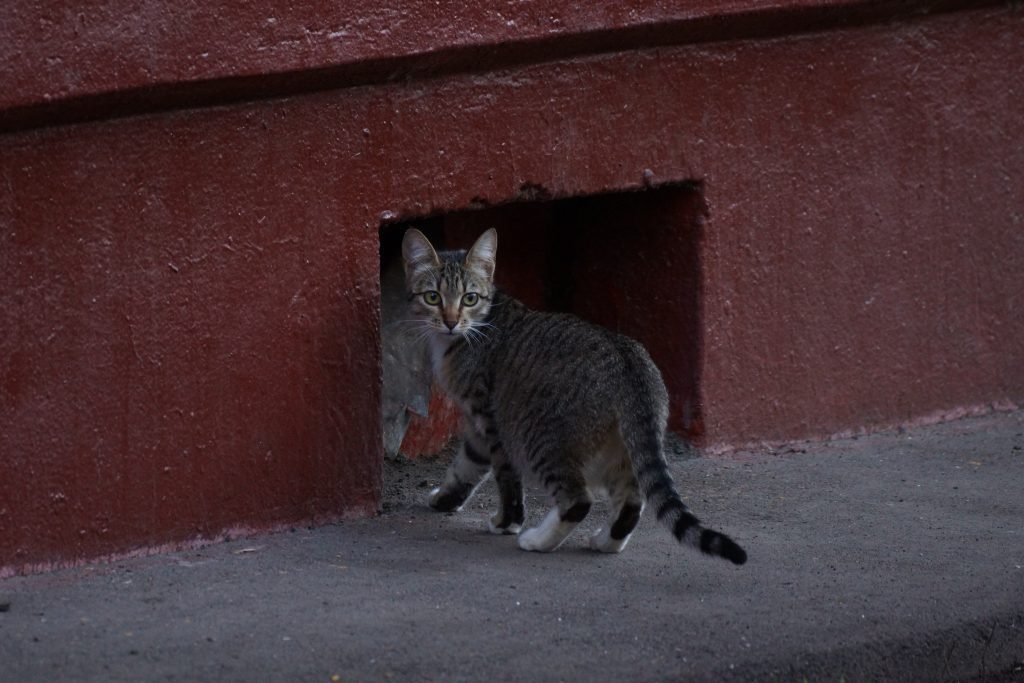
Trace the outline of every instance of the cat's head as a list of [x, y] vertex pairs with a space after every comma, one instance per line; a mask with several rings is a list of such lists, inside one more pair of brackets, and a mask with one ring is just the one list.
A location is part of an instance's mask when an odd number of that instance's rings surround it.
[[468, 251], [446, 252], [437, 253], [424, 234], [415, 229], [409, 229], [404, 235], [402, 249], [411, 314], [431, 333], [453, 339], [463, 335], [471, 341], [475, 338], [486, 337], [486, 318], [491, 305], [497, 241], [496, 231], [492, 228], [483, 233]]

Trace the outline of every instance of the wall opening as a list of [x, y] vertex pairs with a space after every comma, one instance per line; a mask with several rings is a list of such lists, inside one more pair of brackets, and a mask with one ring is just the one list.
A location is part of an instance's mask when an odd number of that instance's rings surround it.
[[677, 183], [644, 190], [559, 199], [514, 202], [481, 209], [468, 209], [381, 225], [380, 233], [382, 298], [383, 402], [386, 452], [414, 457], [439, 452], [458, 424], [452, 408], [429, 385], [429, 370], [404, 315], [404, 284], [399, 246], [406, 228], [417, 227], [441, 249], [467, 248], [485, 228], [497, 227], [499, 239], [496, 279], [499, 285], [534, 309], [569, 312], [642, 341], [663, 373], [671, 398], [670, 429], [699, 443], [703, 431], [700, 376], [702, 345], [701, 302], [701, 253], [706, 208], [700, 183]]

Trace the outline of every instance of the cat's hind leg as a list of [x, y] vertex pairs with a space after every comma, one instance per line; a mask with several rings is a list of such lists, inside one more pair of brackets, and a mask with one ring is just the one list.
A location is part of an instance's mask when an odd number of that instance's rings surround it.
[[457, 511], [465, 504], [491, 469], [491, 460], [471, 436], [467, 435], [447, 470], [443, 483], [431, 491], [428, 500], [430, 507], [443, 512]]
[[519, 534], [525, 518], [525, 508], [523, 488], [521, 479], [518, 473], [500, 450], [500, 443], [492, 449], [493, 470], [499, 493], [499, 508], [489, 521], [488, 527], [491, 532], [497, 534]]
[[594, 489], [608, 491], [612, 512], [606, 524], [590, 537], [590, 547], [601, 552], [618, 553], [624, 549], [642, 514], [644, 503], [628, 452], [617, 432], [612, 432], [590, 461], [585, 471], [589, 483]]
[[549, 474], [545, 481], [545, 485], [557, 503], [548, 513], [540, 524], [520, 533], [518, 543], [521, 549], [530, 551], [549, 552], [555, 550], [588, 514], [592, 504], [592, 499], [581, 477], [564, 479]]
[[635, 485], [624, 491], [618, 492], [612, 497], [613, 507], [613, 513], [606, 524], [593, 535], [590, 540], [590, 547], [601, 552], [614, 553], [622, 552], [640, 519], [645, 504]]

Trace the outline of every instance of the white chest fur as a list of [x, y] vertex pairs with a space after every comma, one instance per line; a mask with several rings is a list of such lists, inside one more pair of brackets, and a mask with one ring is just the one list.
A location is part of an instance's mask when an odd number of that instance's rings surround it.
[[433, 375], [436, 382], [446, 390], [448, 389], [444, 380], [444, 366], [445, 354], [456, 338], [451, 335], [445, 335], [435, 334], [430, 336], [429, 345], [429, 353]]

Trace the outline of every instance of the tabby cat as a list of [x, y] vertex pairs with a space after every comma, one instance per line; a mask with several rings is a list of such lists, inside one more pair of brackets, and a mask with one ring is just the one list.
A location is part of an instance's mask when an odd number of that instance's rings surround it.
[[[741, 565], [746, 561], [746, 552], [726, 535], [703, 527], [683, 504], [670, 476], [663, 453], [669, 398], [659, 371], [644, 348], [635, 341], [570, 315], [534, 312], [494, 285], [497, 233], [488, 229], [468, 251], [437, 253], [424, 235], [412, 228], [405, 233], [402, 247], [410, 307], [428, 340], [435, 378], [464, 413], [462, 443], [440, 486], [431, 492], [428, 504], [440, 511], [459, 510], [489, 472], [493, 471], [500, 497], [500, 508], [488, 522], [491, 532], [517, 535], [522, 550], [554, 551], [589, 512], [595, 493], [608, 494], [614, 508], [610, 520], [589, 540], [592, 549], [618, 553], [626, 546], [647, 500], [678, 541]], [[520, 532], [525, 515], [522, 475], [543, 486], [555, 504], [540, 524]]]

